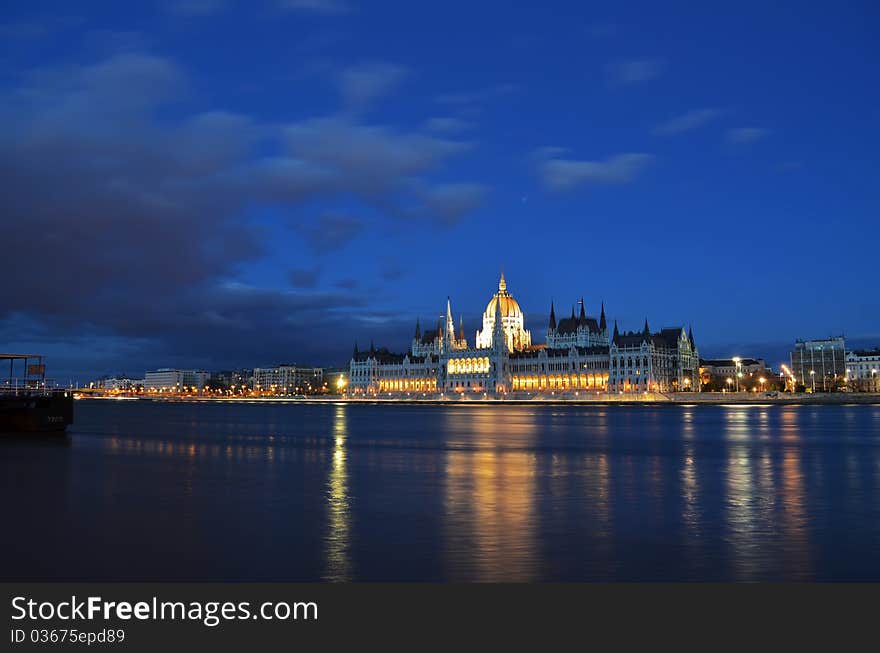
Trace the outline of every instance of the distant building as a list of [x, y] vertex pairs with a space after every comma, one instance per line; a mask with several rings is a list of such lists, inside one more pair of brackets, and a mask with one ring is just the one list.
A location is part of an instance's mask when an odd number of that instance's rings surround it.
[[163, 368], [158, 370], [145, 372], [144, 387], [145, 392], [161, 393], [166, 392], [181, 392], [195, 387], [195, 391], [201, 391], [207, 383], [209, 376], [207, 372], [198, 370], [186, 370]]
[[134, 379], [126, 377], [111, 377], [97, 380], [93, 384], [95, 388], [116, 392], [128, 392], [135, 391], [144, 384], [144, 379]]
[[240, 369], [238, 370], [226, 370], [215, 372], [210, 376], [209, 383], [213, 389], [224, 390], [243, 391], [251, 388], [253, 374], [253, 370], [249, 369]]
[[271, 368], [254, 368], [252, 379], [252, 388], [258, 392], [267, 392], [275, 394], [310, 394], [320, 392], [323, 387], [323, 368], [291, 365], [281, 365]]
[[797, 382], [806, 388], [817, 391], [831, 391], [846, 377], [846, 362], [845, 341], [843, 336], [814, 340], [797, 340], [790, 356], [792, 372]]
[[858, 350], [847, 352], [846, 357], [846, 371], [847, 383], [855, 390], [870, 392], [878, 392], [880, 388], [880, 347], [872, 350]]
[[764, 359], [756, 358], [740, 357], [736, 358], [708, 359], [700, 359], [700, 382], [706, 390], [733, 390], [737, 389], [741, 391], [784, 389], [784, 380], [780, 381], [771, 368], [767, 367]]

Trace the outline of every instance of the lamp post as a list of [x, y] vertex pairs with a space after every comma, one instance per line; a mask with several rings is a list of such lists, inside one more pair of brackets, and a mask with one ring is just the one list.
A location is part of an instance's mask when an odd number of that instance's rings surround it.
[[732, 378], [728, 377], [726, 380], [726, 381], [728, 388], [728, 392], [730, 392], [730, 387], [733, 383], [734, 382]]
[[733, 357], [733, 361], [735, 365], [736, 388], [737, 394], [739, 391], [739, 380], [742, 376], [741, 371], [741, 357]]
[[815, 370], [811, 370], [810, 372], [812, 387], [812, 391], [815, 395]]
[[760, 377], [759, 380], [759, 384], [760, 382], [762, 393], [764, 390], [764, 385], [766, 381], [767, 380], [763, 377]]

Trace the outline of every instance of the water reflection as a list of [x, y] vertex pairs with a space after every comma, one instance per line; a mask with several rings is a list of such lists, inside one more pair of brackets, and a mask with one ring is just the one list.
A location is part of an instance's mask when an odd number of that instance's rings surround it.
[[348, 473], [346, 465], [347, 413], [347, 404], [336, 404], [334, 408], [333, 431], [333, 454], [327, 486], [327, 496], [328, 526], [324, 541], [324, 546], [326, 561], [326, 571], [323, 578], [328, 581], [343, 582], [352, 580], [351, 541], [351, 511]]
[[500, 421], [498, 412], [489, 408], [467, 410], [450, 410], [446, 420], [448, 429], [454, 434], [453, 447], [446, 453], [445, 486], [445, 538], [450, 580], [499, 581], [522, 582], [534, 580], [538, 575], [536, 491], [535, 417], [526, 411], [506, 416]]

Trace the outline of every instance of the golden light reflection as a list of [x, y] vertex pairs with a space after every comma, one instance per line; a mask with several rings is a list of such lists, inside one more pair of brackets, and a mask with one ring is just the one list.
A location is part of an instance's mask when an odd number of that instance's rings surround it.
[[[463, 579], [494, 582], [523, 582], [535, 579], [539, 572], [539, 553], [537, 548], [536, 479], [536, 457], [532, 447], [536, 436], [533, 413], [523, 411], [508, 415], [500, 423], [497, 411], [481, 408], [472, 410], [450, 411], [447, 416], [449, 430], [457, 435], [446, 456], [445, 525], [450, 580]], [[504, 433], [504, 444], [500, 446], [497, 438], [500, 428]]]
[[324, 544], [326, 563], [326, 572], [323, 580], [334, 582], [346, 582], [352, 580], [351, 541], [351, 509], [349, 492], [346, 453], [347, 421], [347, 404], [335, 404], [333, 428], [334, 446], [327, 488], [328, 526]]

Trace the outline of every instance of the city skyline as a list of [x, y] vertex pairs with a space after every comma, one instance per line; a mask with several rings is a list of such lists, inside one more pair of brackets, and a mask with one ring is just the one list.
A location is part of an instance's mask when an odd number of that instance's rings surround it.
[[626, 13], [561, 2], [549, 13], [491, 3], [474, 6], [452, 3], [420, 20], [407, 4], [221, 2], [92, 3], [82, 8], [58, 2], [12, 3], [0, 25], [7, 51], [0, 65], [0, 166], [8, 208], [0, 217], [9, 244], [4, 257], [16, 280], [0, 288], [0, 339], [8, 350], [45, 353], [57, 378], [178, 366], [211, 369], [269, 365], [286, 360], [342, 367], [355, 341], [405, 349], [416, 318], [435, 319], [447, 295], [462, 309], [468, 335], [477, 328], [483, 298], [503, 266], [538, 342], [542, 340], [551, 300], [561, 313], [582, 297], [593, 311], [605, 300], [609, 318], [625, 329], [690, 323], [704, 356], [762, 356], [773, 366], [785, 360], [794, 340], [845, 334], [854, 347], [877, 345], [880, 305], [864, 284], [877, 278], [876, 126], [873, 115], [880, 93], [871, 82], [879, 58], [870, 31], [878, 9], [867, 4], [827, 9], [804, 3], [738, 6], [736, 14], [692, 6], [685, 12], [638, 2]]

